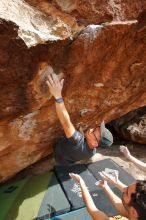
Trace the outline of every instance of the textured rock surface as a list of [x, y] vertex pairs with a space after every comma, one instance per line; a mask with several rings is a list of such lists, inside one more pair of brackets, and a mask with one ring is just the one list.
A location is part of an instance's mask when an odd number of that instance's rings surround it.
[[[63, 132], [57, 119], [54, 106], [54, 102], [47, 90], [45, 83], [46, 71], [53, 71], [66, 79], [63, 93], [65, 100], [66, 106], [76, 127], [81, 125], [85, 128], [100, 123], [103, 119], [107, 122], [111, 121], [133, 110], [146, 105], [146, 14], [144, 10], [146, 3], [145, 1], [134, 2], [129, 8], [130, 1], [127, 1], [119, 7], [121, 1], [112, 1], [113, 10], [110, 4], [106, 6], [99, 1], [79, 1], [70, 1], [65, 5], [58, 1], [47, 1], [27, 0], [27, 3], [23, 1], [18, 2], [25, 4], [36, 12], [45, 15], [44, 20], [46, 20], [45, 27], [47, 23], [56, 17], [55, 24], [57, 24], [58, 18], [70, 28], [70, 32], [60, 29], [58, 41], [52, 41], [52, 37], [44, 44], [37, 44], [45, 40], [43, 38], [39, 41], [35, 34], [31, 42], [35, 42], [36, 46], [28, 48], [25, 41], [18, 37], [19, 29], [23, 30], [23, 26], [11, 16], [8, 22], [4, 21], [4, 13], [0, 12], [1, 19], [0, 28], [0, 100], [1, 105], [0, 112], [0, 180], [3, 181], [34, 162], [47, 155], [52, 153], [52, 145]], [[41, 29], [38, 21], [34, 19], [32, 25], [38, 30], [38, 34]], [[28, 26], [27, 36], [35, 31]], [[4, 0], [0, 1], [0, 11], [4, 6]], [[117, 16], [120, 10], [124, 17]], [[23, 22], [23, 16], [18, 18]], [[53, 26], [49, 24], [50, 31]], [[16, 1], [8, 1], [16, 4]], [[101, 11], [96, 5], [100, 5]], [[110, 23], [101, 24], [106, 21]], [[102, 12], [97, 13], [98, 10]]]
[[127, 114], [120, 118], [112, 122], [112, 124], [116, 130], [120, 135], [121, 136], [128, 140], [133, 140], [131, 141], [137, 142], [143, 144], [145, 144], [146, 142], [146, 107], [143, 107]]
[[14, 22], [18, 27], [18, 36], [23, 39], [27, 46], [30, 47], [40, 43], [50, 40], [50, 41], [61, 40], [68, 38], [72, 38], [73, 32], [74, 34], [74, 29], [76, 25], [74, 20], [70, 15], [70, 21], [69, 18], [65, 20], [54, 10], [47, 4], [47, 5], [43, 4], [43, 5], [46, 9], [48, 15], [42, 12], [28, 4], [25, 1], [21, 0], [1, 0], [0, 3], [0, 17], [8, 21]]
[[[134, 0], [132, 2], [129, 0], [118, 0], [120, 1], [114, 0], [105, 1], [99, 0], [68, 0], [70, 1], [62, 0], [53, 0], [52, 2], [56, 5], [58, 6], [64, 11], [71, 14], [76, 17], [79, 23], [89, 24], [94, 23], [101, 23], [112, 20], [120, 21], [129, 20], [137, 18], [140, 13], [146, 7], [145, 5], [145, 1], [141, 0], [140, 1]], [[36, 1], [37, 3], [37, 0], [33, 0]]]

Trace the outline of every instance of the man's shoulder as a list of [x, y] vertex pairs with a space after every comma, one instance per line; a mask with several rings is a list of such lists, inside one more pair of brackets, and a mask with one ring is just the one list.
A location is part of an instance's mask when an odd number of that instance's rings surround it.
[[84, 135], [80, 132], [76, 130], [75, 130], [74, 134], [69, 138], [67, 138], [67, 142], [72, 145], [76, 146], [82, 144], [84, 144]]

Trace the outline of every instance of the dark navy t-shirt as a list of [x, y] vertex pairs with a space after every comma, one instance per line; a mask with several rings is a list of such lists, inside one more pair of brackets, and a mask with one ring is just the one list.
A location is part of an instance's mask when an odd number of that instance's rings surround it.
[[96, 153], [96, 149], [90, 149], [88, 146], [86, 139], [85, 139], [83, 134], [77, 131], [75, 131], [72, 137], [68, 138], [64, 137], [60, 139], [57, 143], [54, 148], [54, 153], [55, 159], [58, 163], [62, 164], [66, 164], [73, 163], [77, 161], [85, 159], [89, 159], [91, 157]]

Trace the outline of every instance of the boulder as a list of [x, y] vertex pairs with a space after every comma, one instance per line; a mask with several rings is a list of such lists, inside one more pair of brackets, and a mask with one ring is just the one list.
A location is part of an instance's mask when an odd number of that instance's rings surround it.
[[128, 113], [120, 118], [115, 120], [116, 121], [111, 122], [111, 125], [114, 126], [114, 127], [117, 132], [122, 138], [142, 144], [146, 144], [146, 107], [143, 107]]

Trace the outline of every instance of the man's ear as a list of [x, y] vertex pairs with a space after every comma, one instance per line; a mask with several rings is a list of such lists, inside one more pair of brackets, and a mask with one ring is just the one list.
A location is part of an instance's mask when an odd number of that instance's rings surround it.
[[129, 212], [131, 219], [138, 219], [138, 214], [135, 208], [134, 207], [130, 207], [129, 210]]

